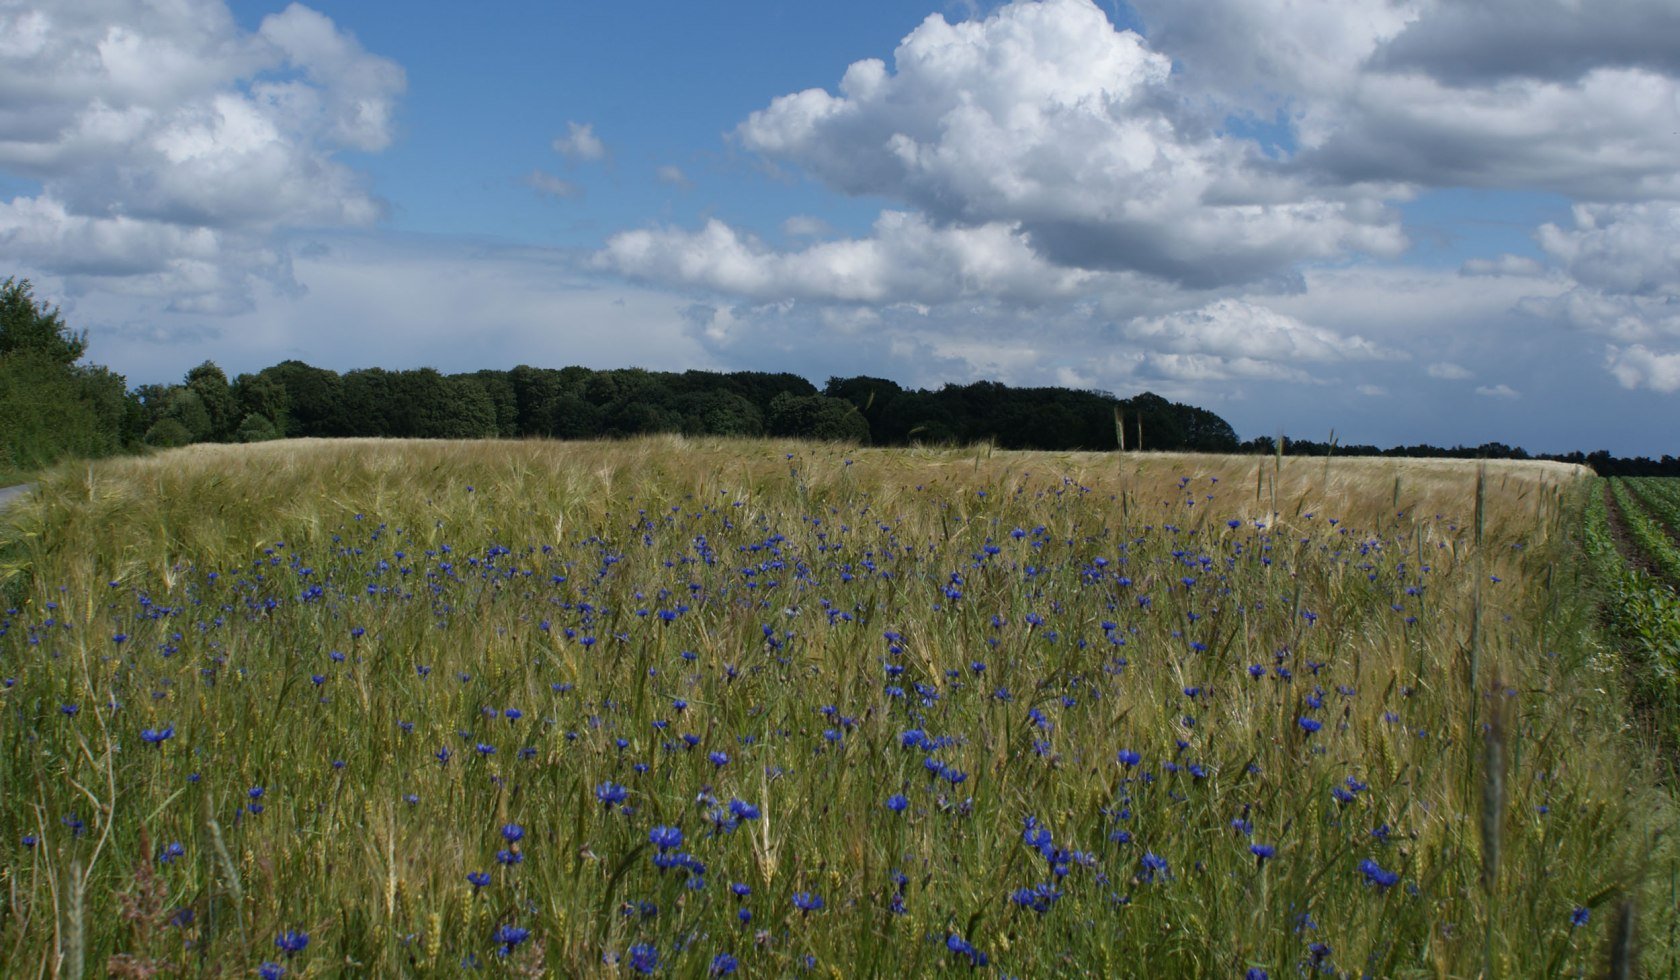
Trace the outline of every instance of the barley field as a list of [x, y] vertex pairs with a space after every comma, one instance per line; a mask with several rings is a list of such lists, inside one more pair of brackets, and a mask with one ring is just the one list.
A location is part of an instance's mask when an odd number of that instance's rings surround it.
[[1678, 975], [1672, 764], [1630, 690], [1618, 643], [1603, 631], [1582, 520], [1598, 481], [1564, 464], [896, 449], [664, 437], [618, 443], [318, 441], [204, 447], [56, 469], [0, 519], [0, 975], [11, 976], [892, 976], [1587, 976], [1614, 966]]

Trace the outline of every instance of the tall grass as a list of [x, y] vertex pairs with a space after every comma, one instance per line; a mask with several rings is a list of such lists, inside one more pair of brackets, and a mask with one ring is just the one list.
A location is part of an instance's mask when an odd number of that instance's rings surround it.
[[[1585, 483], [1572, 467], [1489, 463], [1479, 509], [1475, 466], [1379, 460], [881, 450], [664, 438], [616, 444], [305, 442], [191, 449], [51, 472], [39, 496], [7, 513], [1, 572], [21, 595], [1, 634], [0, 960], [9, 976], [157, 961], [197, 972], [375, 975], [703, 973], [908, 975], [992, 968], [1018, 975], [1243, 975], [1245, 971], [1531, 976], [1601, 970], [1619, 902], [1641, 896], [1641, 936], [1671, 934], [1673, 853], [1655, 837], [1673, 810], [1624, 718], [1615, 660], [1597, 642], [1565, 497]], [[161, 881], [170, 915], [123, 918], [116, 896], [146, 894]], [[1673, 948], [1644, 943], [1649, 970], [1674, 969]]]

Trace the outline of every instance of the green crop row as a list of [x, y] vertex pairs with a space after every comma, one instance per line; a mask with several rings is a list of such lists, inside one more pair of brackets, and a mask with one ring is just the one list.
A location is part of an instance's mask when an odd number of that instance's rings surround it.
[[1643, 477], [1639, 478], [1629, 478], [1625, 482], [1646, 509], [1671, 535], [1680, 534], [1680, 479]]
[[[1612, 633], [1624, 644], [1635, 678], [1637, 696], [1667, 718], [1662, 725], [1669, 734], [1680, 730], [1680, 597], [1673, 589], [1628, 564], [1618, 550], [1610, 530], [1607, 505], [1603, 493], [1590, 493], [1585, 508], [1585, 548], [1593, 576], [1603, 591], [1603, 603]], [[1618, 480], [1612, 482], [1611, 489], [1633, 529], [1633, 508], [1628, 506]]]
[[1621, 512], [1629, 535], [1638, 549], [1651, 563], [1657, 572], [1671, 583], [1680, 583], [1680, 551], [1664, 527], [1643, 505], [1643, 501], [1633, 493], [1624, 479], [1613, 479], [1610, 485], [1617, 506]]

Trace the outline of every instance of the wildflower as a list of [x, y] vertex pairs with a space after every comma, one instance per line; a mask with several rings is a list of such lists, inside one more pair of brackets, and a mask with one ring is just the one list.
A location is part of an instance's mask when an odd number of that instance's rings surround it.
[[1570, 924], [1572, 929], [1586, 925], [1590, 917], [1590, 912], [1588, 908], [1581, 906], [1576, 906], [1572, 911], [1570, 915]]
[[744, 898], [750, 896], [751, 892], [751, 887], [744, 883], [737, 882], [731, 884], [730, 889], [733, 894], [738, 898]]
[[502, 947], [501, 954], [506, 956], [517, 946], [529, 938], [530, 930], [526, 928], [504, 924], [496, 929], [492, 935], [492, 941]]
[[1245, 972], [1245, 980], [1270, 980], [1268, 972], [1262, 968], [1252, 967]]
[[500, 863], [506, 866], [512, 866], [523, 862], [523, 854], [518, 851], [505, 849], [497, 851], [496, 860]]
[[709, 976], [722, 976], [733, 974], [738, 966], [738, 960], [728, 952], [721, 952], [714, 957], [709, 968]]
[[517, 842], [522, 839], [525, 834], [524, 828], [521, 825], [509, 823], [501, 828], [501, 834], [504, 839], [511, 844]]
[[1384, 891], [1400, 881], [1400, 875], [1396, 872], [1388, 871], [1382, 868], [1374, 861], [1368, 858], [1361, 861], [1358, 868], [1365, 878], [1368, 885], [1373, 885]]
[[475, 894], [483, 888], [489, 885], [491, 881], [490, 873], [479, 871], [469, 872], [466, 876], [466, 880], [473, 886]]
[[1309, 735], [1318, 732], [1322, 727], [1322, 722], [1316, 719], [1309, 717], [1303, 716], [1298, 719], [1298, 725]]
[[662, 852], [678, 847], [682, 844], [683, 834], [679, 827], [660, 825], [652, 829], [649, 834], [649, 840]]
[[265, 961], [258, 966], [258, 975], [261, 980], [279, 980], [286, 975], [286, 968], [277, 962]]
[[739, 820], [757, 820], [760, 816], [760, 810], [755, 806], [739, 799], [732, 799], [728, 806], [730, 813]]
[[639, 943], [631, 946], [627, 952], [628, 963], [632, 970], [640, 974], [652, 974], [658, 969], [660, 961], [660, 954], [656, 947], [645, 943]]
[[1152, 852], [1146, 852], [1140, 860], [1140, 878], [1145, 882], [1153, 882], [1156, 878], [1157, 873], [1163, 876], [1170, 876], [1169, 867], [1166, 859]]
[[310, 939], [308, 933], [286, 930], [278, 935], [274, 944], [285, 953], [288, 957], [300, 952], [308, 946]]
[[713, 751], [708, 754], [709, 761], [717, 768], [721, 768], [729, 762], [729, 757], [727, 753], [720, 751]]
[[1266, 860], [1272, 858], [1275, 854], [1275, 847], [1270, 845], [1255, 843], [1257, 844], [1251, 844], [1249, 850], [1257, 858], [1257, 866], [1262, 866]]
[[806, 913], [823, 909], [825, 904], [822, 898], [814, 893], [801, 891], [793, 894], [792, 903], [799, 910]]
[[615, 806], [624, 803], [628, 795], [628, 791], [625, 786], [608, 781], [596, 786], [595, 795], [599, 802], [609, 806]]
[[988, 961], [987, 955], [977, 949], [970, 943], [954, 933], [947, 936], [946, 944], [947, 949], [958, 955], [967, 956], [973, 966], [978, 967], [987, 965]]
[[1141, 756], [1135, 751], [1128, 749], [1122, 749], [1117, 754], [1117, 760], [1124, 766], [1129, 769], [1135, 767], [1141, 760]]
[[141, 731], [141, 737], [144, 742], [161, 745], [165, 741], [173, 737], [175, 733], [174, 727], [170, 725], [158, 730], [148, 728]]
[[908, 799], [902, 794], [894, 794], [889, 796], [885, 803], [886, 808], [893, 812], [902, 812], [908, 807], [909, 803]]

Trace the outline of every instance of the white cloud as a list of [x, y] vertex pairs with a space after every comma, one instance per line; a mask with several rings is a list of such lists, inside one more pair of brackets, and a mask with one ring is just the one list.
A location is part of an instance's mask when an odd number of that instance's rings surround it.
[[1319, 362], [1390, 359], [1402, 356], [1357, 336], [1346, 336], [1309, 324], [1256, 303], [1234, 299], [1221, 299], [1200, 308], [1155, 317], [1134, 319], [1121, 329], [1126, 338], [1147, 344], [1153, 350], [1293, 364]]
[[1493, 386], [1479, 386], [1475, 389], [1475, 393], [1480, 396], [1508, 400], [1520, 399], [1520, 393], [1505, 384], [1501, 383]]
[[688, 189], [692, 187], [692, 183], [683, 171], [675, 165], [662, 165], [656, 171], [656, 178], [661, 182], [675, 186], [682, 189]]
[[552, 145], [554, 150], [569, 159], [585, 161], [600, 161], [606, 156], [606, 146], [593, 132], [593, 124], [569, 122], [567, 136], [554, 138]]
[[0, 168], [40, 183], [37, 196], [13, 198], [0, 212], [0, 258], [48, 274], [138, 278], [124, 287], [174, 294], [177, 305], [205, 310], [241, 309], [249, 302], [254, 280], [268, 279], [291, 289], [287, 264], [265, 242], [277, 228], [370, 225], [385, 211], [358, 174], [335, 158], [340, 150], [378, 151], [392, 139], [395, 103], [406, 83], [401, 68], [368, 52], [324, 16], [297, 3], [264, 19], [255, 34], [240, 31], [221, 0], [106, 0], [97, 4], [33, 4], [13, 1], [0, 20]]
[[1540, 228], [1537, 237], [1544, 251], [1581, 285], [1609, 292], [1648, 296], [1680, 296], [1680, 204], [1663, 203], [1575, 205], [1573, 212], [1574, 227], [1567, 229], [1548, 223]]
[[1475, 375], [1472, 371], [1460, 365], [1449, 362], [1439, 362], [1428, 365], [1426, 371], [1429, 377], [1438, 379], [1455, 381], [1472, 379]]
[[1623, 387], [1628, 389], [1647, 388], [1661, 393], [1670, 394], [1680, 391], [1680, 353], [1663, 354], [1652, 351], [1641, 345], [1636, 344], [1626, 348], [1607, 347], [1606, 367]]
[[1387, 397], [1390, 393], [1387, 388], [1379, 385], [1367, 384], [1361, 384], [1356, 387], [1357, 394], [1367, 397]]
[[1172, 90], [1172, 60], [1131, 31], [1117, 31], [1090, 0], [1009, 3], [983, 20], [952, 24], [932, 15], [898, 45], [892, 70], [875, 58], [856, 62], [845, 73], [836, 96], [817, 88], [779, 97], [738, 127], [743, 145], [773, 159], [794, 163], [839, 191], [890, 196], [925, 211], [936, 221], [1017, 226], [1028, 235], [1035, 251], [1062, 265], [1091, 269], [1129, 270], [1192, 285], [1247, 281], [1278, 273], [1300, 259], [1333, 257], [1353, 250], [1393, 256], [1405, 245], [1395, 217], [1369, 188], [1314, 185], [1279, 173], [1249, 141], [1223, 137], [1203, 126]]
[[1300, 151], [1290, 166], [1339, 183], [1385, 181], [1434, 186], [1529, 187], [1603, 200], [1680, 196], [1680, 65], [1676, 8], [1667, 0], [1391, 0], [1135, 0], [1154, 43], [1177, 58], [1186, 87], [1221, 105], [1269, 118], [1280, 110], [1293, 128]]
[[1023, 234], [999, 223], [975, 227], [938, 227], [914, 212], [885, 211], [878, 217], [870, 237], [814, 243], [798, 250], [778, 251], [714, 218], [697, 232], [668, 228], [622, 232], [611, 237], [597, 257], [598, 266], [636, 279], [693, 286], [720, 293], [763, 300], [797, 299], [870, 303], [945, 303], [964, 298], [996, 298], [1020, 302], [1041, 302], [1071, 295], [1091, 274], [1055, 267], [1034, 255]]
[[582, 195], [582, 189], [579, 185], [539, 169], [533, 169], [524, 180], [527, 185], [543, 195], [559, 199], [576, 197]]

